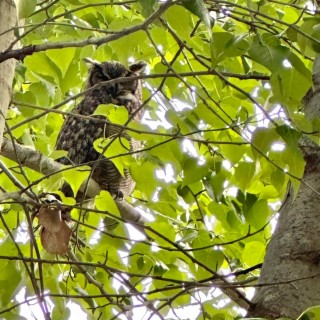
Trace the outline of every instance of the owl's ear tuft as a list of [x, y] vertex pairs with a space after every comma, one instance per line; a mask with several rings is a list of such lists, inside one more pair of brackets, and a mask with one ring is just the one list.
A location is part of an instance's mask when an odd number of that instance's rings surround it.
[[83, 58], [83, 61], [88, 64], [91, 65], [92, 65], [96, 66], [101, 67], [101, 63], [96, 60], [94, 60], [90, 58], [86, 57], [87, 58]]
[[139, 74], [143, 72], [147, 65], [148, 64], [144, 61], [138, 61], [133, 64], [129, 66], [130, 71], [134, 72], [135, 73]]

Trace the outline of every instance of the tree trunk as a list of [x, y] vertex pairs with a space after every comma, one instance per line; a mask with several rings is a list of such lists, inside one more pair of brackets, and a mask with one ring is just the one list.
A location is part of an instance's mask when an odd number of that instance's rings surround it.
[[[0, 145], [1, 147], [3, 132], [7, 110], [10, 103], [12, 90], [12, 83], [14, 75], [15, 65], [15, 60], [11, 59], [4, 62], [0, 63], [0, 125]], [[16, 9], [13, 1], [9, 0], [0, 0], [0, 53], [6, 50], [15, 38], [13, 27], [17, 24]]]
[[[275, 232], [268, 246], [265, 260], [261, 272], [259, 287], [252, 302], [256, 303], [255, 308], [249, 312], [249, 316], [260, 317], [266, 317], [270, 319], [281, 317], [297, 318], [303, 311], [312, 306], [320, 305], [320, 247], [319, 243], [320, 227], [320, 161], [320, 147], [308, 138], [302, 138], [301, 147], [306, 161], [306, 165], [302, 184], [296, 196], [290, 191], [282, 208]], [[305, 116], [310, 119], [319, 118], [320, 100], [320, 59], [318, 58], [314, 64], [313, 79], [314, 85], [306, 97], [305, 102]]]

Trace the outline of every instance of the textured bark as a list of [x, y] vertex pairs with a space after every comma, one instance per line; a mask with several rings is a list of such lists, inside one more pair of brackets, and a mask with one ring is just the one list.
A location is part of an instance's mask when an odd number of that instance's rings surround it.
[[[11, 99], [12, 86], [13, 76], [14, 78], [15, 60], [11, 59], [4, 62], [0, 63], [0, 125], [0, 147], [2, 140], [3, 132], [7, 110]], [[10, 44], [15, 38], [14, 33], [12, 28], [16, 25], [17, 21], [16, 14], [16, 10], [13, 1], [9, 0], [1, 0], [0, 3], [0, 52], [4, 52], [8, 48]], [[9, 32], [4, 32], [8, 30], [12, 30]]]
[[[320, 165], [319, 161], [320, 155], [320, 149], [318, 145], [311, 141], [308, 137], [304, 137], [301, 142], [301, 147], [306, 161], [306, 165], [302, 183], [296, 198], [290, 191], [281, 212], [275, 232], [268, 246], [265, 260], [261, 271], [260, 284], [264, 285], [258, 289], [252, 302], [256, 303], [255, 308], [248, 314], [252, 316], [265, 317], [269, 319], [274, 319], [282, 316], [295, 319], [310, 306], [320, 305], [320, 246], [319, 242], [320, 226], [320, 177], [319, 173]], [[319, 70], [320, 61], [318, 58], [314, 65], [313, 88], [305, 98], [305, 113], [307, 118], [311, 119], [318, 118], [320, 113], [320, 74]]]
[[[313, 305], [320, 305], [320, 282], [319, 253], [320, 247], [319, 243], [320, 225], [320, 199], [307, 185], [302, 185], [295, 199], [290, 195], [281, 213], [276, 230], [269, 244], [266, 257], [261, 272], [260, 284], [267, 284], [257, 290], [256, 296], [253, 302], [257, 304], [254, 311], [249, 315], [271, 318], [277, 318], [283, 316], [296, 319], [304, 310]], [[314, 172], [305, 175], [304, 180], [308, 185], [320, 191], [320, 175]], [[272, 285], [280, 282], [280, 285]]]

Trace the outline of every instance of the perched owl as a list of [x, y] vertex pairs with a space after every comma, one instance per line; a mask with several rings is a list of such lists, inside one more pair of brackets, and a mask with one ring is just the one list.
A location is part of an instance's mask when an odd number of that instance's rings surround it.
[[[68, 152], [67, 156], [58, 160], [61, 164], [71, 164], [76, 165], [89, 163], [92, 168], [92, 177], [99, 185], [102, 189], [119, 196], [128, 195], [133, 191], [135, 184], [127, 170], [123, 177], [112, 162], [95, 150], [93, 144], [95, 140], [105, 137], [106, 138], [116, 135], [120, 129], [105, 122], [104, 123], [69, 115], [65, 120], [57, 139], [56, 150], [65, 150]], [[72, 114], [88, 116], [92, 115], [96, 109], [101, 104], [106, 104], [110, 103], [121, 106], [125, 106], [130, 114], [133, 114], [142, 104], [141, 80], [133, 80], [111, 84], [102, 84], [94, 89], [85, 93], [81, 102], [73, 109]], [[128, 69], [118, 62], [104, 62], [100, 63], [88, 60], [92, 65], [87, 84], [87, 88], [89, 88], [106, 81], [123, 77], [129, 78], [141, 74], [145, 67], [145, 62], [139, 62], [131, 65]], [[141, 110], [135, 113], [134, 119], [141, 120]], [[135, 150], [135, 144], [126, 134], [126, 138], [130, 140], [132, 149]], [[94, 116], [95, 118], [106, 119], [100, 116]]]

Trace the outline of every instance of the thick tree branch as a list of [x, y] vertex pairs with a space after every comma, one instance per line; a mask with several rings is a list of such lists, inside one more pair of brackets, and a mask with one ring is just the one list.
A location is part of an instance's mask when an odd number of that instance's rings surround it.
[[[14, 161], [19, 161], [21, 165], [41, 173], [45, 175], [50, 175], [58, 172], [64, 168], [64, 166], [57, 162], [51, 159], [46, 157], [39, 152], [35, 151], [31, 149], [18, 144], [14, 144], [8, 140], [4, 139], [1, 147], [0, 155]], [[118, 208], [123, 219], [129, 222], [138, 223], [143, 223], [145, 220], [137, 210], [130, 204], [124, 200], [120, 200], [116, 199], [115, 202]], [[87, 186], [85, 181], [80, 189], [86, 187], [87, 187], [87, 195], [91, 198], [94, 198], [102, 190], [99, 186], [94, 180], [90, 179], [88, 186]]]

